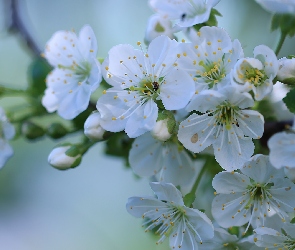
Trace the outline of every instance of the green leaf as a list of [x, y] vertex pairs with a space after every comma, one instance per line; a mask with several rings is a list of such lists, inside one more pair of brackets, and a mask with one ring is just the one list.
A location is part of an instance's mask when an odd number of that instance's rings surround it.
[[290, 112], [295, 113], [295, 89], [290, 90], [287, 94], [286, 97], [283, 98], [284, 103], [285, 103], [288, 108]]
[[272, 17], [271, 26], [271, 30], [273, 31], [277, 29], [280, 29], [281, 33], [288, 35], [291, 37], [293, 37], [295, 33], [295, 16], [290, 14], [276, 14]]
[[216, 16], [222, 16], [222, 14], [218, 11], [216, 9], [212, 8], [210, 14], [209, 18], [206, 22], [199, 24], [194, 25], [193, 28], [197, 31], [198, 31], [204, 26], [218, 26], [218, 22]]
[[292, 78], [287, 78], [283, 80], [281, 80], [279, 81], [285, 84], [295, 86], [295, 78], [291, 77]]

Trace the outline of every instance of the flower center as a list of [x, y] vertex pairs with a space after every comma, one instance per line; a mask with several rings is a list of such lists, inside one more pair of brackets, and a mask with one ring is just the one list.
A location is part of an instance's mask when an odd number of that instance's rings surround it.
[[[85, 61], [79, 64], [78, 64], [74, 62], [71, 66], [64, 66], [60, 64], [59, 63], [58, 68], [63, 69], [67, 69], [73, 71], [73, 72], [77, 78], [78, 82], [82, 82], [86, 80], [89, 76], [91, 71], [91, 65], [89, 62]], [[88, 83], [88, 81], [85, 82]]]
[[236, 106], [233, 106], [233, 105], [226, 101], [225, 102], [218, 106], [217, 107], [216, 112], [215, 110], [214, 114], [216, 118], [216, 121], [218, 125], [225, 125], [226, 130], [230, 130], [233, 124], [236, 124], [238, 127], [238, 125], [235, 113], [240, 109]]
[[162, 79], [152, 81], [150, 80], [144, 79], [137, 85], [139, 86], [132, 86], [128, 89], [132, 91], [137, 91], [140, 93], [143, 98], [150, 98], [154, 100], [156, 99], [158, 95], [160, 90], [159, 91], [160, 84]]
[[225, 77], [226, 73], [225, 69], [223, 66], [223, 62], [221, 59], [216, 62], [214, 62], [207, 60], [206, 62], [202, 61], [198, 62], [200, 63], [198, 64], [204, 68], [204, 72], [203, 72], [198, 76], [196, 77], [201, 77], [206, 80], [204, 81], [207, 83], [208, 83], [209, 88], [213, 88], [214, 85], [218, 83]]
[[267, 77], [264, 71], [263, 70], [259, 70], [256, 68], [254, 68], [250, 66], [246, 68], [244, 78], [247, 81], [252, 83], [256, 87], [262, 84], [267, 78]]

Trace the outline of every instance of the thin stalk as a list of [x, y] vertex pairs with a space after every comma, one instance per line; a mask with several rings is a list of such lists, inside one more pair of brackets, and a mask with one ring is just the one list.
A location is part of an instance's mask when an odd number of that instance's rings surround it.
[[281, 32], [280, 40], [279, 41], [275, 50], [275, 54], [278, 56], [279, 53], [285, 40], [287, 36], [287, 33], [285, 32]]

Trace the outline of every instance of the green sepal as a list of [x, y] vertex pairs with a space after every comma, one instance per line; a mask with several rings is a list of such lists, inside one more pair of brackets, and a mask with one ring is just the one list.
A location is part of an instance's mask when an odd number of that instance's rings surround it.
[[212, 7], [208, 21], [206, 21], [206, 22], [194, 25], [193, 28], [197, 31], [198, 31], [204, 26], [216, 26], [216, 27], [218, 26], [218, 22], [216, 16], [220, 16], [221, 18], [222, 14], [220, 12], [213, 8]]
[[176, 122], [174, 115], [171, 111], [165, 110], [163, 111], [158, 113], [158, 116], [157, 121], [166, 120], [167, 118], [167, 125], [168, 131], [171, 135], [175, 132]]
[[22, 135], [28, 139], [33, 140], [41, 137], [45, 134], [45, 130], [40, 126], [30, 121], [26, 121], [22, 123], [21, 129]]
[[294, 224], [295, 222], [295, 217], [291, 219], [293, 220], [290, 221], [290, 223]]
[[50, 137], [54, 139], [57, 139], [62, 137], [66, 135], [67, 134], [67, 130], [62, 124], [58, 123], [53, 123], [49, 125], [46, 131], [46, 134]]
[[165, 29], [158, 21], [155, 27], [155, 31], [161, 33], [165, 31]]
[[295, 33], [295, 16], [290, 14], [274, 14], [272, 18], [271, 25], [271, 30], [273, 31], [277, 29], [280, 29], [281, 33], [284, 34], [288, 35], [291, 37], [293, 37]]
[[186, 194], [183, 198], [183, 199], [185, 206], [190, 207], [191, 207], [192, 203], [195, 201], [196, 197], [195, 193], [190, 193]]
[[81, 156], [79, 157], [75, 160], [71, 166], [71, 168], [74, 168], [80, 165], [82, 158]]
[[65, 154], [70, 157], [75, 157], [79, 155], [80, 154], [80, 150], [78, 146], [74, 145], [72, 145], [69, 149], [65, 151]]
[[291, 90], [287, 93], [286, 97], [283, 98], [284, 103], [285, 103], [288, 108], [290, 112], [295, 113], [295, 88]]
[[228, 232], [233, 235], [236, 235], [238, 238], [240, 235], [240, 227], [234, 226], [229, 228], [228, 227]]
[[291, 59], [295, 58], [295, 55], [290, 55], [286, 57], [288, 58], [286, 59]]

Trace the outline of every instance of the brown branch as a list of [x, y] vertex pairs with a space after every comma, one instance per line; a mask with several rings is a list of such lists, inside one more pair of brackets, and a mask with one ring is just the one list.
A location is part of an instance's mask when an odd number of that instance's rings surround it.
[[11, 6], [10, 4], [11, 12], [11, 23], [9, 27], [8, 26], [8, 31], [18, 33], [26, 44], [26, 45], [35, 55], [40, 56], [41, 50], [24, 24], [20, 16], [19, 9], [18, 0], [11, 0]]

